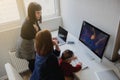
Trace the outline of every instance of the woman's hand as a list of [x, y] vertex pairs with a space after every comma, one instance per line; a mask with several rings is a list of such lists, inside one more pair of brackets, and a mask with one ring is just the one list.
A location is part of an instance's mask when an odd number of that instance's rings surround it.
[[56, 40], [52, 40], [53, 42], [54, 47], [55, 46], [58, 45], [58, 41]]
[[37, 33], [39, 30], [39, 29], [37, 25], [38, 24], [33, 24], [33, 26]]
[[58, 40], [57, 39], [53, 39], [52, 41], [54, 46], [56, 47], [54, 48], [58, 51], [60, 51], [60, 49], [58, 45]]

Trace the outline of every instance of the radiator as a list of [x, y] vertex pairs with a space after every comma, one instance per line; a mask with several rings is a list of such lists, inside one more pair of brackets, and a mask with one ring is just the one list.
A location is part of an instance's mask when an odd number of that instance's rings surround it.
[[15, 56], [15, 52], [11, 51], [9, 51], [10, 58], [12, 66], [20, 73], [24, 72], [24, 71], [28, 70], [28, 62], [26, 60], [18, 58]]

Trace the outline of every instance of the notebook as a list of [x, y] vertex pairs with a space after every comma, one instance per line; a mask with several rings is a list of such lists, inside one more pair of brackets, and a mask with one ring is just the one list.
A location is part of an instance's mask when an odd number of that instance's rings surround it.
[[68, 31], [67, 31], [63, 28], [60, 26], [59, 26], [57, 39], [58, 41], [58, 45], [62, 45], [65, 44], [67, 39]]

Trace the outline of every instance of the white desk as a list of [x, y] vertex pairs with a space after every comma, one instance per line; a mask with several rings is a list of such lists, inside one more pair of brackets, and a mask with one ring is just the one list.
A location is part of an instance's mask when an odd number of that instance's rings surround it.
[[[98, 62], [95, 60], [91, 60], [89, 57], [91, 56], [86, 56], [88, 55], [84, 52], [86, 51], [83, 44], [75, 37], [69, 33], [67, 39], [67, 41], [73, 41], [76, 43], [74, 44], [67, 44], [60, 46], [60, 48], [62, 52], [67, 49], [68, 49], [72, 50], [75, 54], [78, 53], [80, 54], [76, 56], [80, 58], [82, 58], [86, 64], [87, 64], [89, 68], [88, 68], [84, 70], [78, 71], [80, 72], [75, 73], [77, 77], [81, 80], [98, 80], [96, 75], [95, 72], [101, 71], [105, 70], [112, 69], [116, 72], [119, 77], [120, 77], [120, 73], [118, 69], [113, 65], [115, 64], [111, 62], [104, 57], [102, 61], [103, 62]], [[53, 32], [52, 33], [52, 37], [56, 37], [57, 35], [57, 31]]]

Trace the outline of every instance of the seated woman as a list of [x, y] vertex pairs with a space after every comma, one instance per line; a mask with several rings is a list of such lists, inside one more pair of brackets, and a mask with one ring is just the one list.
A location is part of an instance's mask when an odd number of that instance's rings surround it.
[[58, 60], [55, 54], [56, 53], [53, 53], [54, 44], [56, 46], [56, 50], [59, 49], [59, 48], [56, 42], [53, 40], [52, 39], [50, 32], [47, 30], [42, 30], [44, 31], [40, 31], [36, 34], [35, 41], [36, 54], [35, 63], [35, 68], [31, 77], [30, 80], [64, 80], [64, 75], [63, 75], [61, 70], [59, 66]]

